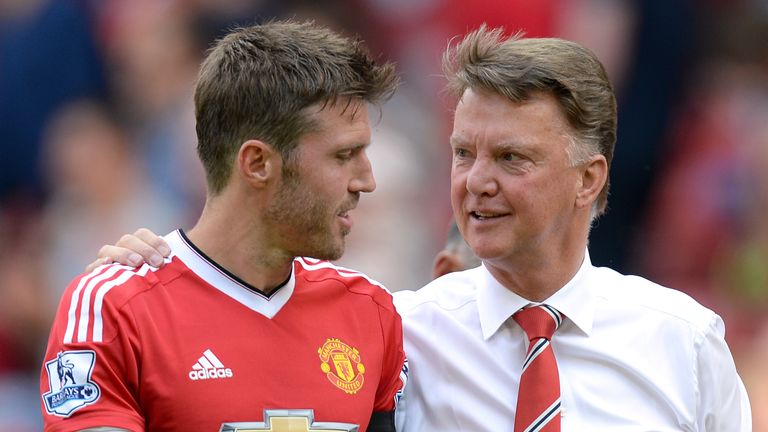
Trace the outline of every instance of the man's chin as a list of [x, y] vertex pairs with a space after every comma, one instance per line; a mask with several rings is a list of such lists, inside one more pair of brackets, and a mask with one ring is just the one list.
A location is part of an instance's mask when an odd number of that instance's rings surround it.
[[331, 251], [327, 253], [324, 259], [330, 261], [334, 261], [338, 260], [342, 257], [344, 252], [344, 248], [342, 246], [342, 248]]
[[311, 255], [307, 255], [314, 258], [323, 260], [334, 261], [339, 259], [343, 256], [345, 249], [345, 245], [343, 240], [338, 244], [332, 245], [328, 245], [328, 247], [315, 249]]
[[470, 248], [475, 256], [476, 256], [482, 260], [490, 260], [496, 258], [505, 252], [494, 245], [490, 244], [481, 243], [479, 244], [470, 244]]

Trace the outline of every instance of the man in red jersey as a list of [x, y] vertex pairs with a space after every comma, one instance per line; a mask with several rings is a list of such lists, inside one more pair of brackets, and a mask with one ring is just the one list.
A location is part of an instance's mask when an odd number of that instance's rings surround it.
[[195, 97], [199, 156], [207, 172], [208, 196], [198, 223], [188, 231], [178, 230], [164, 237], [172, 252], [162, 267], [105, 264], [75, 279], [65, 291], [54, 322], [41, 375], [42, 406], [46, 431], [101, 430], [329, 430], [394, 431], [394, 410], [405, 381], [401, 323], [388, 292], [366, 276], [328, 263], [340, 257], [352, 225], [350, 214], [362, 193], [374, 191], [375, 183], [366, 151], [371, 139], [367, 105], [387, 99], [398, 84], [392, 64], [377, 65], [357, 43], [310, 23], [273, 22], [234, 31], [217, 42], [201, 67]]

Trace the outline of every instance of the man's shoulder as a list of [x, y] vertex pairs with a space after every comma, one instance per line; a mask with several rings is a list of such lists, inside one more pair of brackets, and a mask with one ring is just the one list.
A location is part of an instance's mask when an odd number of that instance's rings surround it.
[[133, 267], [113, 263], [100, 266], [88, 273], [84, 273], [75, 278], [67, 289], [67, 293], [76, 296], [80, 296], [86, 293], [101, 292], [105, 294], [109, 292], [114, 293], [120, 292], [122, 297], [126, 298], [143, 291], [157, 283], [157, 278], [154, 276], [153, 267], [145, 264], [139, 267]]
[[702, 305], [688, 294], [670, 287], [667, 287], [640, 276], [634, 275], [625, 275], [608, 268], [596, 268], [594, 275], [597, 280], [595, 293], [597, 298], [607, 302], [607, 307], [624, 307], [643, 310], [648, 317], [655, 316], [660, 319], [682, 322], [700, 329], [708, 328], [717, 313]]
[[115, 264], [107, 264], [79, 276], [72, 281], [63, 294], [57, 312], [52, 338], [59, 340], [66, 344], [74, 342], [83, 343], [91, 342], [100, 343], [113, 340], [117, 333], [118, 321], [132, 301], [160, 284], [160, 280], [155, 273], [158, 269], [145, 264], [139, 267], [134, 267]]
[[449, 273], [434, 280], [418, 290], [407, 290], [394, 292], [395, 305], [402, 316], [429, 309], [438, 309], [447, 311], [456, 310], [476, 301], [477, 295], [477, 282], [481, 278], [482, 266], [472, 269]]
[[115, 263], [103, 265], [88, 273], [84, 273], [73, 279], [64, 294], [65, 298], [83, 299], [89, 299], [93, 302], [110, 303], [114, 306], [119, 306], [127, 302], [132, 298], [157, 286], [177, 278], [180, 273], [178, 266], [169, 261], [162, 267], [158, 268], [145, 264], [138, 267], [127, 266]]
[[366, 296], [379, 305], [393, 310], [392, 301], [392, 294], [384, 285], [364, 273], [344, 267], [336, 265], [329, 261], [303, 257], [295, 258], [296, 265], [297, 277], [300, 277], [310, 282], [334, 281], [345, 287], [346, 291], [352, 294]]

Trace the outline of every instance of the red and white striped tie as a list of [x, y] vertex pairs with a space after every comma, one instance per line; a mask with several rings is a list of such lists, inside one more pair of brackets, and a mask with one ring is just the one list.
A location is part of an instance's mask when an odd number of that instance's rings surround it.
[[546, 304], [523, 308], [512, 317], [524, 330], [530, 342], [520, 381], [514, 427], [514, 432], [560, 432], [560, 412], [561, 408], [559, 375], [556, 360], [550, 342], [552, 336], [563, 320], [562, 314]]

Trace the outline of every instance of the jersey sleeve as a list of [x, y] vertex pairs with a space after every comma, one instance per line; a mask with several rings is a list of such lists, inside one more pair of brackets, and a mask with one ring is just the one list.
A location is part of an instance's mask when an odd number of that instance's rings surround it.
[[64, 292], [53, 323], [41, 372], [40, 387], [45, 431], [69, 431], [101, 426], [119, 427], [132, 431], [144, 431], [144, 421], [138, 401], [139, 344], [135, 325], [126, 306], [127, 297], [144, 283], [134, 268], [108, 264], [75, 279]]
[[380, 306], [380, 316], [384, 338], [385, 348], [382, 377], [377, 390], [374, 412], [369, 425], [368, 431], [394, 431], [394, 414], [407, 380], [407, 362], [403, 346], [402, 320], [392, 304], [391, 296], [387, 296], [387, 302]]

